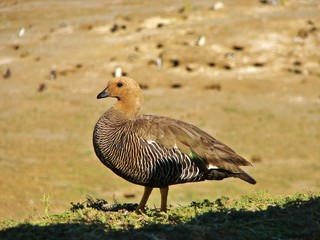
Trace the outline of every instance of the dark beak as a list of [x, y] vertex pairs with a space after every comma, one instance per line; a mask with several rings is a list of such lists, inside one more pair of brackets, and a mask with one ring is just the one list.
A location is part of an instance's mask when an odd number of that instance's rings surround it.
[[102, 92], [97, 95], [97, 99], [105, 98], [110, 96], [110, 95], [107, 88], [105, 88]]

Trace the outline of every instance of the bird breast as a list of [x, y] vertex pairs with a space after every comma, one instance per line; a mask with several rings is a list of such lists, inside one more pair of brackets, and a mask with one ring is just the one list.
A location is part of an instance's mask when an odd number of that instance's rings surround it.
[[102, 117], [101, 117], [95, 127], [93, 138], [94, 148], [97, 155], [101, 162], [118, 175], [131, 182], [136, 184], [153, 187], [162, 187], [174, 184], [188, 182], [199, 181], [204, 180], [204, 174], [198, 166], [186, 155], [182, 153], [176, 148], [168, 149], [158, 144], [157, 142], [140, 138], [135, 132], [130, 121], [124, 123], [114, 122]]

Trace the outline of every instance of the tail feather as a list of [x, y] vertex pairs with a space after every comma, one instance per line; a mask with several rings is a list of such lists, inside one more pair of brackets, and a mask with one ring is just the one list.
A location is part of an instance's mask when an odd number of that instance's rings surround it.
[[256, 180], [251, 177], [251, 176], [244, 172], [238, 173], [234, 173], [226, 170], [218, 169], [212, 169], [208, 172], [207, 179], [210, 180], [221, 180], [225, 178], [233, 177], [238, 178], [251, 184], [256, 184]]
[[237, 175], [235, 176], [251, 184], [256, 184], [256, 180], [251, 177], [251, 176], [244, 172], [242, 173], [235, 174]]

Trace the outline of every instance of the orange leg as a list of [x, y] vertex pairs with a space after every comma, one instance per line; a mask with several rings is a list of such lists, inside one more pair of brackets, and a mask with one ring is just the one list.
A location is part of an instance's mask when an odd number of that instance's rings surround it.
[[167, 199], [168, 195], [169, 187], [163, 187], [165, 188], [160, 188], [161, 198], [161, 206], [160, 211], [165, 212], [166, 212], [167, 208]]
[[145, 210], [145, 206], [151, 193], [153, 189], [152, 187], [145, 187], [144, 190], [144, 192], [141, 200], [136, 210], [134, 211], [138, 214], [139, 214]]

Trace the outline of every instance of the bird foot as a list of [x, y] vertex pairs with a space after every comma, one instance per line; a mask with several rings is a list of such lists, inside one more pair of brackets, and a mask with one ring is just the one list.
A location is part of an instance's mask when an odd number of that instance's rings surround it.
[[135, 213], [140, 215], [141, 214], [145, 214], [146, 212], [146, 211], [143, 207], [142, 209], [138, 207], [135, 211]]

